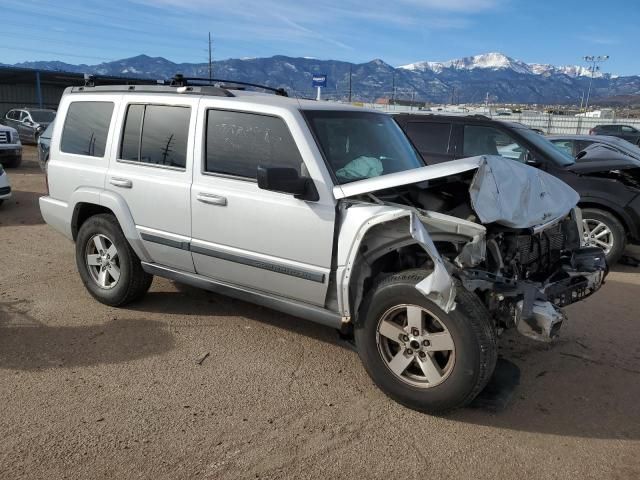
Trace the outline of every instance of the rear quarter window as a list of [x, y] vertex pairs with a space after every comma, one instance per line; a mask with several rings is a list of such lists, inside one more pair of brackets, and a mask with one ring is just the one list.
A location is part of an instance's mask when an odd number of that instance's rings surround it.
[[60, 150], [65, 153], [96, 157], [104, 157], [109, 129], [114, 106], [113, 102], [83, 101], [77, 101], [70, 104], [66, 116], [60, 146]]

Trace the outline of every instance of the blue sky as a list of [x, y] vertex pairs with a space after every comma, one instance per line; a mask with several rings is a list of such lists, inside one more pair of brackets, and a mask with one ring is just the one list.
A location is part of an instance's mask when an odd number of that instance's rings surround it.
[[207, 31], [213, 34], [215, 59], [270, 56], [278, 54], [350, 61], [358, 63], [380, 58], [394, 66], [421, 60], [445, 60], [497, 50], [522, 61], [560, 65], [580, 63], [583, 55], [611, 55], [602, 70], [621, 75], [640, 74], [638, 26], [640, 22], [640, 0], [555, 0], [329, 0], [25, 0], [1, 0], [0, 63], [15, 63], [28, 60], [60, 60], [65, 62], [93, 64], [139, 55], [161, 56], [176, 62], [205, 62], [207, 58]]

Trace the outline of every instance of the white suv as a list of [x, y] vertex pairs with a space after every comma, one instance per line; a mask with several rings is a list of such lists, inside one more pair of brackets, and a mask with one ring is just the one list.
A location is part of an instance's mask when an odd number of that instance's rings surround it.
[[600, 287], [607, 270], [601, 249], [582, 247], [581, 222], [576, 191], [540, 170], [497, 157], [476, 157], [425, 167], [424, 163], [390, 116], [346, 105], [302, 100], [219, 87], [181, 85], [177, 86], [74, 87], [65, 91], [53, 131], [48, 168], [49, 195], [39, 200], [45, 221], [75, 242], [77, 268], [87, 289], [98, 301], [118, 307], [145, 295], [154, 274], [253, 302], [333, 327], [352, 337], [368, 374], [389, 396], [412, 408], [432, 413], [466, 405], [481, 391], [492, 374], [497, 358], [497, 336], [504, 328], [515, 327], [525, 335], [545, 341], [556, 335], [564, 317], [561, 307], [592, 294]]

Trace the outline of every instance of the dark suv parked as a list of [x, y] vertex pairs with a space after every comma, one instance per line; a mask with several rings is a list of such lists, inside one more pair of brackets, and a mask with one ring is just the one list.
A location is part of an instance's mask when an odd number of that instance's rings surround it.
[[640, 144], [640, 130], [630, 125], [614, 124], [608, 124], [604, 125], [599, 125], [589, 130], [589, 135], [606, 135], [618, 137], [635, 144]]
[[538, 167], [563, 180], [580, 194], [586, 241], [590, 245], [602, 247], [610, 264], [614, 264], [622, 256], [627, 242], [640, 243], [640, 162], [629, 157], [602, 161], [602, 152], [592, 147], [584, 155], [594, 155], [594, 162], [585, 157], [579, 162], [543, 137], [522, 124], [492, 120], [483, 116], [453, 116], [410, 114], [401, 114], [393, 116], [427, 163], [432, 164], [477, 155], [498, 155]]

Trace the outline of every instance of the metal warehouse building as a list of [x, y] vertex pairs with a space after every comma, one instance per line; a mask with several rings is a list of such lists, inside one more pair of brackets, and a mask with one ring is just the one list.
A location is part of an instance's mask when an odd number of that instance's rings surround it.
[[[80, 73], [40, 70], [11, 67], [0, 67], [0, 118], [5, 116], [5, 112], [13, 108], [22, 107], [51, 108], [56, 109], [65, 88], [69, 86], [81, 86], [85, 84], [85, 75]], [[154, 84], [157, 80], [107, 76], [95, 76], [97, 84]]]

